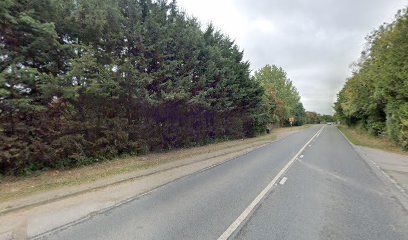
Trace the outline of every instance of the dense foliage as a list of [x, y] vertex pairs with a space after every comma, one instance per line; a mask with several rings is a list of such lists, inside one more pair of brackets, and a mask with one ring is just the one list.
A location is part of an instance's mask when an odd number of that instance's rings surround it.
[[352, 76], [348, 79], [343, 89], [339, 92], [337, 101], [335, 104], [336, 116], [349, 125], [353, 125], [360, 124], [371, 133], [375, 135], [384, 135], [388, 136], [405, 149], [408, 149], [408, 7], [398, 13], [394, 22], [382, 26], [367, 38], [368, 41], [366, 50], [363, 52], [361, 57]]
[[307, 111], [306, 114], [306, 123], [311, 124], [315, 124], [331, 122], [335, 122], [335, 120], [334, 116], [330, 115], [324, 114], [323, 115], [315, 112]]
[[1, 0], [0, 8], [0, 174], [19, 174], [40, 169], [81, 165], [124, 154], [134, 154], [189, 145], [200, 144], [219, 138], [232, 138], [252, 136], [266, 130], [267, 119], [263, 115], [262, 102], [263, 88], [250, 78], [249, 63], [243, 61], [243, 53], [232, 41], [209, 25], [203, 32], [198, 22], [178, 9], [175, 2], [142, 0]]
[[260, 84], [264, 89], [265, 95], [264, 93], [263, 104], [265, 109], [267, 109], [268, 121], [269, 122], [276, 126], [288, 126], [290, 123], [288, 118], [294, 118], [293, 125], [302, 125], [306, 119], [305, 111], [303, 105], [300, 101], [300, 95], [290, 79], [288, 79], [286, 72], [281, 68], [274, 65], [267, 65], [254, 73], [254, 80]]

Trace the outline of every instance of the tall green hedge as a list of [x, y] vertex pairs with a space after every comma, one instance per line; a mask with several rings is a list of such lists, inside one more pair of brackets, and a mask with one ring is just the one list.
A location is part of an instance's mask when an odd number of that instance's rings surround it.
[[0, 174], [22, 174], [32, 171], [49, 168], [78, 166], [124, 154], [141, 154], [145, 152], [205, 143], [214, 139], [253, 136], [264, 131], [269, 119], [264, 117], [263, 88], [250, 78], [249, 62], [243, 61], [243, 52], [227, 37], [209, 25], [204, 31], [197, 21], [178, 9], [175, 2], [138, 0], [1, 0], [0, 8]]

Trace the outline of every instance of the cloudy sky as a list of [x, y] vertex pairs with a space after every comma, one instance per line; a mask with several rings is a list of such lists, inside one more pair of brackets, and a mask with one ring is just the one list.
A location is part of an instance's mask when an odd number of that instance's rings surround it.
[[204, 26], [211, 22], [220, 30], [231, 37], [245, 52], [245, 58], [251, 62], [251, 68], [255, 70], [267, 64], [273, 64], [283, 67], [287, 72], [289, 77], [295, 84], [301, 95], [303, 104], [307, 110], [331, 114], [333, 103], [346, 78], [350, 75], [350, 64], [358, 58], [365, 42], [364, 37], [384, 22], [391, 22], [397, 10], [407, 6], [408, 0], [203, 0], [178, 0], [178, 5], [190, 15], [195, 16]]

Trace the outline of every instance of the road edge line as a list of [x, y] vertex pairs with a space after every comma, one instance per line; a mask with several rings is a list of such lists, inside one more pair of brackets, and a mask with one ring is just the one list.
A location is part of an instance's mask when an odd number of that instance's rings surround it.
[[[129, 177], [109, 183], [85, 189], [56, 197], [54, 197], [31, 203], [15, 207], [7, 208], [2, 208], [0, 211], [0, 217], [12, 213], [23, 210], [28, 209], [39, 206], [58, 201], [68, 198], [73, 197], [93, 191], [96, 191], [108, 187], [120, 184], [127, 182], [132, 181], [155, 174], [176, 169], [182, 167], [201, 162], [210, 160], [214, 158], [224, 156], [234, 152], [229, 152], [202, 159], [195, 162], [185, 163], [175, 166], [159, 170], [144, 174]], [[224, 163], [244, 155], [248, 153], [267, 146], [273, 143], [284, 140], [291, 135], [309, 128], [311, 126], [295, 131], [281, 138], [277, 138], [271, 141], [266, 141], [266, 142], [256, 146], [244, 148], [239, 151], [246, 151], [246, 152], [237, 156], [228, 158], [220, 163]], [[197, 171], [206, 170], [204, 168]]]
[[[44, 232], [42, 233], [31, 236], [28, 238], [34, 240], [43, 238], [56, 232], [63, 230], [81, 223], [89, 219], [98, 214], [102, 214], [127, 203], [149, 194], [162, 187], [166, 185], [184, 178], [192, 176], [192, 175], [204, 172], [238, 158], [277, 142], [284, 140], [293, 134], [298, 132], [294, 132], [288, 135], [263, 144], [258, 146], [242, 149], [243, 153], [233, 157], [227, 159], [217, 163], [212, 164], [208, 166], [193, 172], [179, 177], [170, 181], [157, 186], [146, 191], [129, 198], [127, 198], [111, 206], [106, 207], [90, 213], [85, 216], [80, 218], [76, 220]], [[176, 166], [176, 167], [164, 170], [162, 171], [172, 170], [181, 166]], [[211, 160], [213, 157], [207, 159], [199, 161], [198, 162]], [[109, 185], [101, 187], [102, 188], [117, 184], [115, 183]], [[131, 179], [122, 181], [118, 184], [129, 181]], [[198, 163], [196, 162], [192, 162], [194, 163], [184, 164], [187, 165]], [[307, 129], [307, 128], [300, 130], [302, 131]], [[65, 199], [62, 198], [55, 201]], [[85, 191], [83, 194], [90, 191]], [[217, 157], [222, 155], [218, 155]]]
[[277, 182], [286, 172], [298, 158], [298, 157], [306, 148], [313, 139], [324, 129], [323, 125], [310, 139], [295, 155], [279, 172], [272, 180], [257, 196], [248, 206], [238, 217], [223, 233], [217, 240], [226, 240], [230, 238], [236, 231], [243, 222], [246, 221], [253, 211], [255, 211], [259, 205], [266, 197], [270, 193], [274, 186]]
[[408, 195], [406, 191], [390, 176], [377, 164], [374, 161], [367, 157], [362, 155], [356, 148], [359, 145], [356, 145], [350, 141], [348, 137], [336, 126], [336, 128], [347, 141], [359, 157], [369, 166], [372, 171], [384, 184], [388, 185], [390, 192], [394, 195], [401, 205], [407, 212], [408, 210]]
[[[61, 200], [68, 198], [73, 197], [93, 191], [99, 190], [108, 187], [136, 180], [142, 178], [168, 171], [198, 163], [208, 161], [218, 157], [222, 157], [235, 152], [228, 152], [217, 155], [199, 160], [194, 162], [182, 163], [182, 164], [154, 171], [144, 174], [132, 176], [105, 184], [98, 186], [88, 188], [78, 191], [56, 197], [35, 202], [24, 205], [19, 206], [0, 210], [0, 216], [26, 209], [43, 205]], [[251, 147], [247, 147], [240, 150], [237, 152], [243, 152], [243, 153], [231, 158], [228, 158], [221, 162], [222, 163], [232, 160], [237, 157], [243, 156], [252, 151], [254, 151], [273, 143], [285, 139], [283, 138], [275, 140]], [[203, 169], [197, 170], [199, 171]]]
[[[33, 235], [28, 238], [34, 240], [43, 238], [49, 235], [59, 231], [63, 230], [81, 223], [91, 218], [96, 215], [105, 213], [115, 208], [128, 203], [149, 194], [166, 185], [185, 178], [192, 176], [192, 175], [204, 172], [238, 158], [246, 155], [252, 152], [260, 149], [278, 140], [275, 141], [258, 146], [253, 149], [248, 148], [243, 150], [244, 152], [242, 154], [232, 157], [220, 162], [216, 163], [210, 165], [193, 172], [189, 173], [189, 174], [178, 177], [172, 180], [156, 186], [133, 196], [120, 201], [113, 205], [91, 212], [85, 216], [78, 219], [39, 234]], [[207, 161], [213, 159], [211, 158], [202, 161]], [[179, 167], [174, 168], [168, 169], [169, 171]], [[116, 184], [112, 184], [108, 186], [105, 186], [108, 187]], [[184, 166], [190, 165], [189, 163]], [[166, 169], [162, 172], [167, 171]], [[127, 182], [126, 180], [122, 183]], [[195, 163], [202, 162], [200, 161]], [[143, 177], [150, 176], [148, 175]]]

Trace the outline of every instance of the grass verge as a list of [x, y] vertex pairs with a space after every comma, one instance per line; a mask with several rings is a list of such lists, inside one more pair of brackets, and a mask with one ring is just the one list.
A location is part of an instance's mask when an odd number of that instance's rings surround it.
[[377, 137], [370, 134], [363, 129], [356, 127], [350, 127], [343, 125], [339, 125], [338, 128], [352, 143], [356, 145], [379, 149], [400, 154], [408, 155], [407, 151], [404, 151], [398, 146], [389, 139], [385, 137]]
[[168, 152], [157, 153], [153, 153], [142, 156], [132, 156], [119, 158], [90, 165], [62, 171], [58, 170], [52, 170], [41, 172], [34, 176], [18, 177], [5, 177], [0, 180], [0, 202], [8, 201], [28, 196], [32, 194], [48, 191], [64, 187], [91, 183], [99, 179], [150, 168], [166, 163], [178, 160], [191, 158], [191, 157], [212, 152], [227, 149], [239, 145], [263, 144], [274, 141], [279, 134], [284, 134], [288, 132], [296, 131], [309, 127], [307, 126], [284, 128], [276, 129], [270, 134], [263, 135], [258, 137], [238, 140], [233, 140], [215, 143], [203, 146], [173, 150]]

